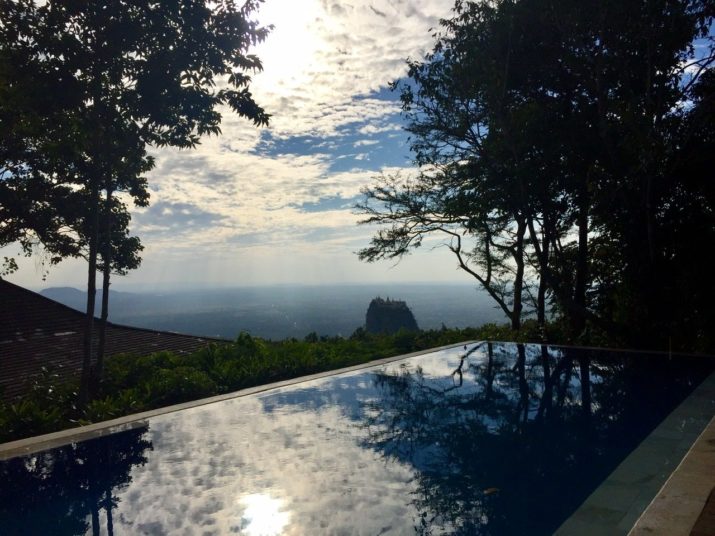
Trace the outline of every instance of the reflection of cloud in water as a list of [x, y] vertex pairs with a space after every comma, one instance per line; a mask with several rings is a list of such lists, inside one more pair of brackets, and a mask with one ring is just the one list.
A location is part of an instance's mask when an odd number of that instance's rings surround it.
[[[414, 490], [414, 470], [407, 464], [385, 462], [377, 452], [359, 446], [362, 431], [353, 420], [365, 400], [374, 397], [374, 387], [363, 378], [333, 378], [308, 384], [306, 389], [284, 389], [256, 397], [245, 397], [152, 419], [151, 432], [155, 450], [146, 466], [135, 471], [133, 485], [122, 495], [116, 519], [133, 520], [133, 526], [151, 533], [196, 534], [252, 533], [250, 506], [239, 502], [240, 511], [236, 511], [236, 498], [266, 496], [279, 505], [286, 521], [285, 534], [337, 533], [346, 531], [357, 534], [411, 533], [416, 513], [410, 502]], [[401, 526], [388, 526], [396, 521]]]
[[[114, 515], [115, 523], [129, 533], [162, 534], [364, 534], [413, 534], [418, 514], [411, 500], [417, 489], [415, 470], [411, 464], [393, 460], [388, 463], [379, 452], [364, 446], [366, 430], [358, 422], [364, 418], [365, 403], [375, 399], [374, 371], [360, 371], [346, 375], [336, 376], [170, 414], [151, 419], [149, 432], [155, 449], [145, 466], [134, 470], [132, 484], [119, 494], [118, 507]], [[453, 371], [462, 352], [460, 348], [419, 358], [411, 363], [423, 363], [432, 375], [432, 364]], [[387, 370], [399, 370], [399, 364], [391, 364]]]
[[[370, 372], [358, 371], [315, 382], [307, 382], [291, 388], [278, 390], [261, 397], [264, 411], [268, 413], [275, 411], [285, 411], [286, 406], [293, 406], [305, 410], [318, 410], [325, 406], [334, 406], [339, 408], [346, 418], [356, 421], [363, 419], [366, 411], [365, 403], [379, 397], [381, 391], [374, 386], [375, 373], [395, 375], [403, 371], [412, 372], [418, 367], [423, 376], [435, 388], [447, 389], [454, 386], [458, 380], [455, 371], [460, 361], [460, 357], [466, 354], [462, 346], [449, 350], [427, 354], [404, 361], [393, 362]], [[469, 379], [461, 390], [462, 394], [478, 389], [479, 372], [475, 367], [483, 365], [488, 358], [482, 349], [469, 354], [463, 370], [465, 379]], [[475, 346], [470, 344], [469, 350]]]

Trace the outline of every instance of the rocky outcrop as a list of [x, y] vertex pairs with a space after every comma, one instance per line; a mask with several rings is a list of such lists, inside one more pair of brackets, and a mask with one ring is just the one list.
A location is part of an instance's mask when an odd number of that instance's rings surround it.
[[365, 327], [367, 332], [372, 333], [382, 333], [393, 334], [401, 329], [405, 329], [411, 331], [416, 331], [419, 329], [413, 314], [405, 302], [396, 300], [384, 299], [379, 297], [372, 300], [367, 310]]

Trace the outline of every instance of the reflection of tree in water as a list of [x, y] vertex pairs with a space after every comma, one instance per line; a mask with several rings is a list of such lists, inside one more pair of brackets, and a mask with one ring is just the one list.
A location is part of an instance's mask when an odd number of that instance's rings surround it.
[[92, 534], [99, 534], [103, 515], [107, 533], [113, 535], [113, 520], [112, 511], [117, 505], [116, 492], [128, 486], [131, 481], [131, 471], [134, 466], [143, 465], [147, 460], [145, 452], [152, 449], [152, 443], [144, 437], [149, 427], [144, 426], [89, 441], [82, 442], [24, 457], [0, 462], [0, 482], [13, 484], [0, 486], [0, 525], [3, 535], [19, 534], [36, 535], [42, 534], [65, 535], [85, 534], [91, 530]]
[[428, 377], [420, 370], [401, 369], [397, 374], [377, 373], [374, 381], [379, 394], [366, 408], [367, 445], [386, 456], [415, 466], [418, 488], [412, 500], [420, 515], [416, 528], [417, 533], [450, 532], [461, 534], [551, 534], [586, 497], [691, 388], [699, 372], [689, 374], [652, 360], [593, 358], [590, 352], [562, 348], [555, 357], [544, 347], [518, 345], [515, 356], [512, 346], [489, 345], [486, 360], [463, 359], [453, 374], [451, 386], [441, 378]]

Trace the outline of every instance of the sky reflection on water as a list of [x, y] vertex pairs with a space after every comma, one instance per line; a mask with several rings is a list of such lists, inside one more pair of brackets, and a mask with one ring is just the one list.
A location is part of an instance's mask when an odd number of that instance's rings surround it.
[[712, 368], [712, 362], [683, 360], [678, 363], [646, 355], [632, 356], [508, 344], [483, 345], [477, 348], [453, 348], [380, 367], [317, 380], [152, 418], [143, 428], [1, 463], [0, 525], [7, 534], [39, 533], [52, 527], [52, 534], [193, 534], [493, 534], [550, 534], [642, 439]]

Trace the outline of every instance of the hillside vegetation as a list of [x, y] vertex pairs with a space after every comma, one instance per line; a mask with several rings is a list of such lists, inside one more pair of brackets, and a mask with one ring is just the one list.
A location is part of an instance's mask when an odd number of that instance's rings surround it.
[[5, 442], [117, 417], [305, 375], [369, 362], [373, 360], [470, 340], [500, 340], [537, 341], [540, 337], [535, 323], [528, 323], [518, 334], [508, 328], [489, 324], [476, 328], [417, 331], [400, 331], [394, 335], [370, 334], [360, 327], [350, 338], [321, 337], [312, 332], [302, 340], [292, 339], [270, 341], [242, 333], [231, 343], [210, 345], [192, 354], [180, 355], [165, 351], [146, 355], [116, 355], [107, 360], [104, 379], [93, 399], [84, 410], [78, 409], [78, 384], [58, 384], [52, 370], [46, 370], [45, 375], [35, 380], [31, 392], [21, 399], [11, 402], [0, 402], [0, 442]]

